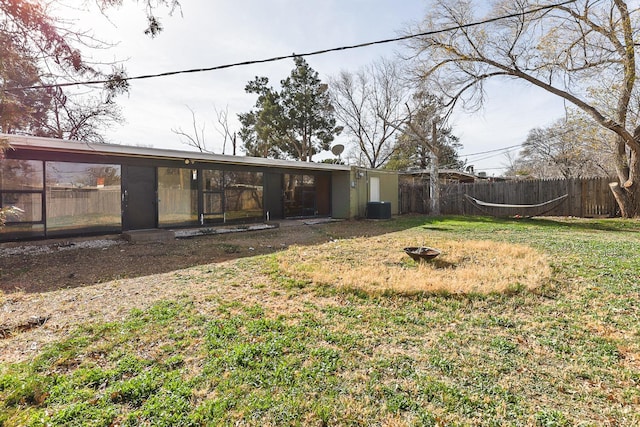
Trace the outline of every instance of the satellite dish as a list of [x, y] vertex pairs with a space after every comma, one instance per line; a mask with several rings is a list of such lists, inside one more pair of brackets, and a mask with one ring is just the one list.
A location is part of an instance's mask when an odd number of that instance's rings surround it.
[[335, 144], [331, 149], [331, 151], [334, 155], [339, 156], [344, 150], [344, 145], [340, 144]]

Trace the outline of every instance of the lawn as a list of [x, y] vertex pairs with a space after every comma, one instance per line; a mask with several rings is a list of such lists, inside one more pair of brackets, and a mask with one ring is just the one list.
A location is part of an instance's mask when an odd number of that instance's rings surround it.
[[[167, 274], [142, 278], [179, 290], [149, 306], [131, 309], [118, 319], [103, 320], [99, 315], [61, 335], [29, 361], [0, 364], [0, 426], [77, 426], [323, 425], [438, 426], [445, 425], [640, 426], [640, 225], [639, 221], [558, 219], [506, 220], [455, 217], [431, 218], [410, 216], [381, 222], [368, 222], [366, 235], [343, 238], [340, 229], [350, 223], [319, 224], [313, 228], [325, 237], [319, 244], [290, 246], [278, 252], [248, 256], [217, 264], [204, 264]], [[437, 265], [417, 265], [402, 253], [402, 247], [425, 243], [444, 249]]]

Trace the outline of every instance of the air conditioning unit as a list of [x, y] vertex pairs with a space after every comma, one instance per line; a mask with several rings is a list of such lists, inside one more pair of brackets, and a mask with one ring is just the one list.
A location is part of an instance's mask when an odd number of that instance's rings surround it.
[[367, 219], [391, 219], [391, 203], [382, 201], [380, 202], [367, 202], [366, 215]]

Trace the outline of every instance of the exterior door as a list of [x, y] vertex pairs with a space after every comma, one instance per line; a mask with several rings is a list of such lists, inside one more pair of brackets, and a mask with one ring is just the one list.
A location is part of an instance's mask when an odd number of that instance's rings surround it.
[[316, 190], [317, 208], [317, 212], [319, 216], [329, 216], [331, 213], [331, 177], [328, 175], [317, 175], [316, 178]]
[[265, 214], [268, 214], [269, 220], [284, 219], [283, 178], [282, 174], [270, 173], [264, 173], [264, 195], [265, 203], [264, 201]]
[[380, 202], [380, 178], [378, 177], [370, 177], [370, 193], [369, 202]]
[[151, 229], [157, 227], [157, 203], [156, 180], [156, 171], [155, 167], [138, 166], [126, 166], [124, 169], [122, 197], [123, 221], [123, 230], [130, 230]]

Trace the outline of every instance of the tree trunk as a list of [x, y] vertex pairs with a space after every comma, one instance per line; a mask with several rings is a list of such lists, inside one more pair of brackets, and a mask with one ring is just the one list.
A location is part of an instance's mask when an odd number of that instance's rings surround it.
[[625, 188], [617, 182], [613, 182], [609, 184], [620, 210], [622, 218], [636, 218], [640, 217], [640, 209], [638, 209], [638, 204], [640, 200], [640, 191], [637, 190], [638, 184], [634, 183], [635, 191], [631, 188]]
[[640, 184], [638, 181], [640, 178], [640, 160], [636, 151], [632, 151], [628, 159], [628, 163], [622, 160], [627, 156], [619, 152], [617, 156], [616, 168], [618, 176], [620, 182], [613, 182], [609, 184], [618, 205], [623, 218], [635, 218], [640, 217]]

